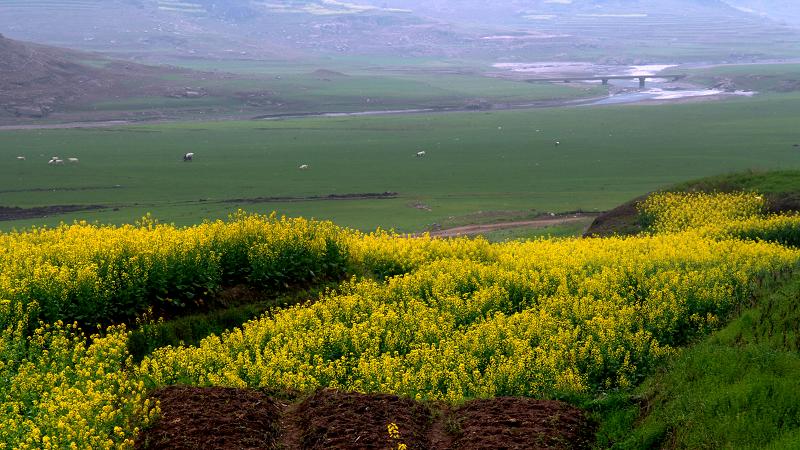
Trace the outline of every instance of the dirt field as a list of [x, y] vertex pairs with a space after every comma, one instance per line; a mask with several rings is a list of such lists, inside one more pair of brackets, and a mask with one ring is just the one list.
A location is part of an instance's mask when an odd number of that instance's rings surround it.
[[[447, 449], [470, 450], [487, 449], [588, 449], [595, 429], [581, 410], [560, 402], [518, 398], [501, 398], [471, 401], [456, 409], [439, 408], [386, 394], [369, 395], [322, 390], [298, 403], [282, 403], [256, 391], [222, 388], [169, 387], [153, 394], [161, 401], [162, 419], [153, 427], [141, 435], [137, 445], [139, 449], [316, 449], [348, 450], [397, 448], [399, 443], [405, 443], [408, 449]], [[398, 425], [399, 437], [390, 437], [387, 428], [390, 423]]]
[[0, 221], [40, 218], [45, 217], [73, 212], [88, 211], [97, 210], [107, 208], [101, 205], [53, 205], [55, 206], [37, 207], [30, 208], [8, 207], [0, 206]]

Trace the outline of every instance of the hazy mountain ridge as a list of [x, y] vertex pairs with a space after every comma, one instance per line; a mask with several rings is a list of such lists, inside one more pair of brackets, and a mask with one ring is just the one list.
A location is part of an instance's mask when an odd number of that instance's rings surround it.
[[726, 0], [727, 3], [740, 11], [763, 17], [767, 17], [778, 22], [790, 24], [796, 26], [800, 26], [800, 3], [796, 0]]
[[683, 15], [689, 13], [714, 13], [729, 16], [743, 16], [742, 12], [737, 10], [721, 0], [672, 0], [666, 1], [644, 0], [474, 0], [464, 0], [456, 2], [448, 0], [362, 0], [368, 3], [412, 10], [416, 13], [435, 17], [439, 19], [456, 18], [484, 23], [488, 20], [518, 21], [528, 15], [545, 14], [554, 14], [562, 16], [572, 16], [580, 14], [612, 14], [621, 16], [635, 14], [664, 14]]
[[[770, 43], [798, 42], [796, 31], [789, 31], [769, 18], [738, 9], [720, 0], [299, 0], [0, 0], [0, 31], [18, 39], [101, 52], [130, 59], [145, 55], [158, 62], [158, 57], [251, 59], [300, 58], [347, 54], [404, 57], [466, 58], [482, 60], [548, 58], [568, 59], [609, 58], [633, 60], [642, 58], [620, 55], [623, 41], [628, 41], [628, 48], [647, 48], [678, 41], [681, 48], [711, 48], [706, 52], [719, 61], [762, 56], [750, 50], [753, 42], [764, 41], [766, 51], [775, 47]], [[740, 0], [765, 3], [769, 0]], [[52, 16], [61, 18], [55, 24]]]

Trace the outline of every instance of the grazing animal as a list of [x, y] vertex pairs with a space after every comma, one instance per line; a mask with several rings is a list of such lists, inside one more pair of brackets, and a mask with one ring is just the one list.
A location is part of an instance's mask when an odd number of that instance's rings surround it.
[[79, 159], [77, 158], [72, 157], [67, 159], [67, 161], [70, 163], [79, 163]]
[[425, 157], [426, 155], [426, 151], [419, 151], [416, 153], [416, 157]]
[[193, 160], [194, 154], [193, 152], [189, 152], [184, 154], [183, 159], [184, 162], [188, 162]]
[[64, 163], [64, 161], [62, 159], [54, 158], [49, 161], [48, 160], [48, 164], [55, 165], [63, 165]]
[[555, 141], [555, 146], [559, 146], [560, 145], [560, 141]]
[[310, 167], [306, 164], [303, 164], [299, 166], [298, 169], [302, 170], [306, 170]]
[[18, 156], [17, 155], [16, 160], [22, 161], [26, 160], [26, 157], [24, 156]]

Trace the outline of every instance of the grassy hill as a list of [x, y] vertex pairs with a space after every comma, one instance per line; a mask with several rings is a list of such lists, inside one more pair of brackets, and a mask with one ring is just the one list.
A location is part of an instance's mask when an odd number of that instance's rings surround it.
[[[650, 376], [631, 394], [612, 394], [590, 405], [601, 422], [597, 445], [601, 448], [626, 449], [660, 448], [685, 449], [740, 448], [745, 449], [791, 449], [800, 447], [800, 339], [800, 274], [788, 272], [777, 278], [764, 282], [748, 304], [736, 310], [725, 327], [678, 353]], [[711, 192], [754, 191], [764, 193], [773, 211], [800, 210], [800, 203], [796, 202], [800, 185], [800, 171], [756, 172], [752, 171], [706, 178], [676, 185], [667, 190], [675, 192]]]
[[0, 35], [0, 116], [45, 117], [55, 110], [61, 110], [72, 105], [104, 99], [146, 95], [157, 96], [166, 94], [172, 86], [163, 78], [169, 75], [179, 76], [188, 72], [174, 69], [158, 68], [114, 61], [95, 54], [57, 48], [11, 40]]

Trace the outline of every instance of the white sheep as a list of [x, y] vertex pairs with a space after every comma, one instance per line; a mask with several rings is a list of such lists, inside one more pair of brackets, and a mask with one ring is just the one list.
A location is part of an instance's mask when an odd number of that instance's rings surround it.
[[16, 160], [21, 161], [27, 160], [25, 156], [18, 156], [17, 155]]
[[303, 164], [299, 166], [298, 169], [303, 170], [307, 170], [309, 167], [309, 165], [305, 164]]
[[426, 151], [419, 151], [416, 153], [416, 157], [425, 157], [426, 155]]
[[559, 146], [560, 145], [560, 141], [555, 141], [555, 146]]
[[194, 154], [193, 152], [189, 152], [184, 154], [183, 159], [184, 162], [192, 161], [194, 156]]
[[48, 161], [48, 164], [55, 165], [63, 165], [64, 163], [65, 162], [61, 159], [55, 158]]
[[74, 157], [71, 157], [66, 160], [70, 163], [79, 163], [79, 159]]

